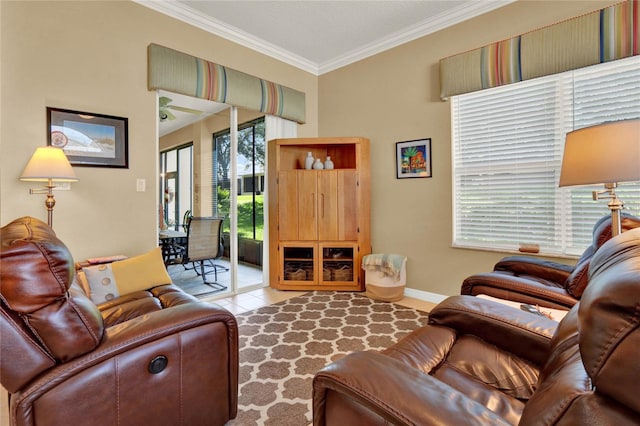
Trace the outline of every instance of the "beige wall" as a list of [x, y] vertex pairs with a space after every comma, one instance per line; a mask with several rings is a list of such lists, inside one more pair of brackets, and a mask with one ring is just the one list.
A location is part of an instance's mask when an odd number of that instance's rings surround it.
[[[372, 238], [374, 251], [408, 254], [408, 284], [411, 288], [443, 294], [457, 294], [461, 280], [474, 272], [487, 270], [502, 254], [451, 248], [451, 161], [449, 103], [438, 100], [438, 59], [487, 44], [612, 4], [618, 1], [521, 1], [319, 77], [315, 76], [182, 23], [134, 3], [122, 1], [68, 2], [0, 2], [0, 90], [0, 225], [25, 214], [45, 219], [44, 196], [30, 196], [27, 189], [35, 185], [17, 181], [34, 148], [46, 144], [45, 107], [50, 106], [129, 117], [129, 169], [75, 168], [80, 181], [69, 191], [58, 192], [53, 227], [77, 258], [118, 253], [133, 255], [156, 245], [157, 207], [157, 129], [156, 94], [146, 89], [147, 47], [150, 42], [160, 44], [306, 92], [307, 124], [298, 127], [299, 136], [365, 136], [372, 140]], [[433, 179], [395, 180], [395, 142], [431, 136], [433, 143]], [[136, 193], [137, 178], [147, 179], [147, 192]], [[190, 130], [186, 139], [202, 137], [203, 132]]]
[[[15, 218], [27, 215], [46, 220], [43, 195], [29, 196], [28, 189], [37, 185], [19, 181], [18, 177], [36, 147], [46, 145], [46, 122], [45, 111], [48, 106], [127, 117], [129, 121], [129, 169], [117, 169], [76, 167], [75, 171], [80, 181], [71, 185], [73, 190], [56, 192], [57, 204], [54, 213], [54, 230], [70, 248], [76, 259], [118, 253], [133, 255], [147, 250], [157, 245], [157, 156], [158, 152], [156, 94], [147, 90], [147, 45], [157, 43], [306, 92], [307, 124], [299, 126], [299, 135], [317, 136], [317, 77], [129, 1], [72, 1], [18, 2], [0, 1], [1, 60], [0, 65], [1, 106], [0, 129], [0, 224], [4, 225]], [[146, 179], [147, 192], [135, 192], [138, 178]]]
[[[408, 287], [440, 294], [459, 294], [461, 280], [474, 273], [487, 271], [504, 254], [452, 248], [452, 205], [450, 103], [440, 101], [438, 61], [442, 58], [510, 37], [613, 4], [618, 1], [521, 1], [319, 77], [320, 102], [319, 107], [320, 136], [347, 135], [371, 138], [372, 192], [372, 243], [374, 252], [406, 254], [408, 258]], [[395, 142], [432, 137], [433, 178], [396, 180], [395, 175]]]

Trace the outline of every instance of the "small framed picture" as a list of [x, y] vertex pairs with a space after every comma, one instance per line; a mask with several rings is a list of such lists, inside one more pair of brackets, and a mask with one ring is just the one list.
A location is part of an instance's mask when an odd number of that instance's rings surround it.
[[48, 145], [62, 148], [71, 164], [76, 166], [128, 168], [128, 119], [124, 118], [100, 114], [76, 111], [47, 107], [47, 125]]
[[396, 143], [396, 166], [398, 179], [409, 178], [427, 178], [432, 177], [431, 156], [431, 138], [399, 142]]

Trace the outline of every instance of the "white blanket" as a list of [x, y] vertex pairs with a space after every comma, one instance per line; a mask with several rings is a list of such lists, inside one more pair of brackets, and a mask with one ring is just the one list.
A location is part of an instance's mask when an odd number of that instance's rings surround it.
[[362, 268], [366, 271], [377, 271], [386, 276], [390, 276], [394, 277], [396, 281], [400, 279], [400, 274], [406, 258], [405, 256], [396, 254], [371, 254], [363, 257], [362, 264]]

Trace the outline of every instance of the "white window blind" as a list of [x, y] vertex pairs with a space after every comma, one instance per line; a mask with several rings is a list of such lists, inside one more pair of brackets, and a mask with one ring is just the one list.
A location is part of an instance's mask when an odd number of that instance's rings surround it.
[[[588, 186], [557, 188], [566, 132], [610, 121], [640, 118], [640, 58], [638, 56], [578, 70], [453, 97], [451, 102], [454, 197], [454, 246], [515, 251], [521, 244], [538, 244], [542, 254], [577, 255], [591, 242], [592, 227], [599, 218], [610, 213], [606, 200], [593, 201], [591, 191], [602, 190], [603, 186]], [[640, 183], [621, 183], [617, 192], [625, 204], [624, 213], [640, 216]]]

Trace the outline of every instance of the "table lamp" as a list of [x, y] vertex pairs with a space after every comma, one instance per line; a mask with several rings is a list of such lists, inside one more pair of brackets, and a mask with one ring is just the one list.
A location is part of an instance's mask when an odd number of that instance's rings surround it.
[[66, 156], [61, 148], [47, 146], [47, 147], [38, 147], [27, 164], [20, 178], [23, 181], [42, 181], [47, 182], [46, 188], [30, 189], [30, 194], [47, 194], [47, 198], [45, 202], [48, 214], [48, 225], [52, 228], [52, 223], [53, 209], [55, 205], [55, 200], [53, 190], [56, 186], [53, 182], [71, 182], [78, 181], [72, 168]]
[[584, 128], [567, 133], [559, 183], [559, 187], [576, 185], [599, 184], [604, 184], [605, 189], [600, 191], [592, 191], [594, 201], [604, 198], [610, 198], [608, 206], [611, 211], [612, 219], [612, 236], [618, 235], [621, 231], [620, 211], [623, 207], [623, 203], [618, 197], [615, 190], [619, 182], [640, 181], [640, 119], [611, 122]]

